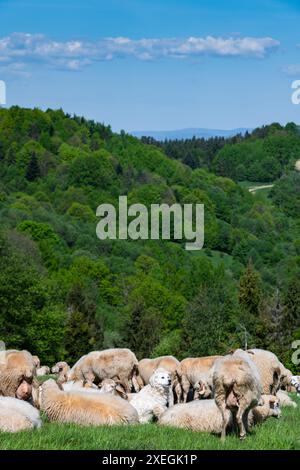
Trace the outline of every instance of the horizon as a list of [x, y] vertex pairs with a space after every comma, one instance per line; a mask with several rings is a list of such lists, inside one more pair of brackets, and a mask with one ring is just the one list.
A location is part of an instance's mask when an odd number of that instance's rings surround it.
[[292, 82], [300, 77], [300, 54], [297, 28], [300, 18], [300, 6], [293, 0], [283, 2], [279, 0], [247, 1], [240, 5], [237, 0], [232, 0], [225, 5], [219, 0], [212, 4], [206, 0], [200, 4], [194, 0], [143, 0], [138, 2], [134, 0], [103, 2], [74, 0], [71, 7], [66, 0], [43, 4], [37, 1], [1, 0], [0, 5], [2, 31], [0, 38], [0, 79], [7, 83], [7, 106], [16, 105], [25, 107], [62, 108], [68, 113], [80, 115], [111, 126], [114, 131], [138, 132], [148, 130], [160, 132], [188, 129], [231, 130], [238, 128], [255, 128], [275, 122], [285, 125], [288, 121], [299, 122], [300, 108], [291, 102]]

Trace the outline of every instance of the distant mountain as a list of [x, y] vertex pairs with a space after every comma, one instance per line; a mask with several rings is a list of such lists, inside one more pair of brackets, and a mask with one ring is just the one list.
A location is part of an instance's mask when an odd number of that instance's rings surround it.
[[231, 137], [240, 133], [245, 134], [247, 130], [250, 131], [253, 129], [247, 128], [238, 128], [230, 130], [204, 129], [206, 128], [186, 128], [186, 129], [163, 131], [133, 131], [129, 133], [139, 138], [143, 136], [152, 137], [158, 141], [162, 141], [166, 139], [189, 139], [194, 136], [199, 138], [203, 138], [207, 139], [211, 137]]

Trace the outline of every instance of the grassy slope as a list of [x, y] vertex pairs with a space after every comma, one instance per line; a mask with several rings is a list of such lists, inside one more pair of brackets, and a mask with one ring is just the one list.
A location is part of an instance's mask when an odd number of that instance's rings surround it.
[[300, 399], [296, 398], [298, 405], [297, 409], [284, 409], [281, 419], [271, 418], [262, 425], [254, 428], [246, 440], [241, 443], [236, 436], [229, 436], [224, 445], [220, 441], [219, 437], [203, 433], [197, 433], [176, 429], [160, 427], [154, 424], [125, 427], [112, 427], [84, 428], [73, 425], [63, 425], [45, 422], [44, 426], [39, 430], [14, 434], [0, 433], [0, 450], [17, 449], [37, 449], [41, 450], [52, 449], [73, 450], [77, 449], [88, 450], [125, 450], [130, 449], [153, 450], [191, 450], [204, 449], [208, 450], [231, 449], [251, 450], [266, 449], [300, 449]]

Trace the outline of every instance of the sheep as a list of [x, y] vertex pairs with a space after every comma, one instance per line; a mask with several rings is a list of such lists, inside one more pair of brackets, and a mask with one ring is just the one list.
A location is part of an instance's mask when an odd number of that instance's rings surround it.
[[281, 364], [276, 355], [269, 351], [258, 349], [247, 350], [248, 355], [255, 364], [259, 372], [264, 394], [270, 394], [275, 395], [280, 386], [280, 381], [282, 369], [281, 368]]
[[52, 378], [42, 384], [40, 399], [41, 408], [45, 413], [50, 421], [54, 421], [64, 423], [73, 423], [84, 426], [114, 425], [129, 424], [137, 424], [139, 420], [137, 412], [127, 401], [113, 395], [97, 393], [93, 394], [89, 394], [79, 391], [74, 391], [66, 392], [61, 390], [58, 385]]
[[32, 387], [38, 385], [35, 381], [36, 373], [36, 366], [32, 355], [27, 351], [8, 350], [0, 352], [0, 396], [4, 396], [13, 397], [25, 400], [31, 399], [32, 391]]
[[37, 377], [45, 376], [46, 375], [50, 374], [50, 368], [47, 366], [44, 366], [40, 367], [36, 369], [36, 373]]
[[[217, 434], [222, 433], [223, 423], [222, 414], [214, 399], [209, 399], [205, 400], [197, 400], [182, 404], [178, 404], [171, 408], [168, 408], [163, 415], [161, 415], [158, 421], [158, 425], [177, 427], [199, 432], [207, 432]], [[279, 417], [280, 413], [278, 402], [274, 396], [268, 395], [262, 395], [264, 403], [263, 406], [257, 406], [250, 411], [248, 417], [248, 426], [250, 427], [263, 421], [270, 416]], [[233, 416], [227, 408], [226, 410], [227, 418], [227, 431], [233, 431]]]
[[58, 374], [58, 379], [60, 383], [66, 382], [68, 379], [68, 373], [70, 369], [70, 366], [65, 361], [62, 361], [58, 362], [52, 367], [51, 372], [54, 374]]
[[172, 383], [170, 374], [166, 370], [159, 368], [151, 376], [149, 380], [149, 384], [142, 388], [138, 393], [129, 395], [130, 404], [137, 410], [140, 423], [149, 423], [154, 417], [158, 417], [166, 410], [171, 387]]
[[280, 402], [280, 406], [283, 407], [290, 407], [297, 408], [297, 403], [291, 399], [291, 398], [286, 391], [282, 390], [278, 390], [276, 394], [276, 395]]
[[183, 393], [183, 397], [182, 401], [185, 403], [187, 400], [188, 394], [191, 387], [195, 390], [194, 399], [198, 399], [200, 394], [204, 398], [211, 397], [211, 388], [210, 386], [211, 380], [209, 380], [209, 372], [215, 361], [221, 357], [217, 355], [215, 356], [210, 356], [195, 358], [187, 358], [181, 361], [180, 365], [177, 370], [177, 373], [179, 377]]
[[138, 364], [138, 371], [137, 380], [140, 387], [141, 388], [149, 384], [150, 378], [156, 369], [162, 368], [168, 372], [171, 376], [172, 386], [170, 390], [169, 405], [171, 407], [174, 403], [174, 394], [178, 403], [181, 399], [181, 387], [178, 376], [177, 371], [181, 363], [173, 356], [162, 356], [154, 359], [142, 359]]
[[94, 384], [88, 385], [90, 384], [83, 383], [85, 382], [81, 380], [75, 381], [69, 381], [61, 383], [60, 382], [58, 379], [57, 382], [61, 387], [63, 391], [81, 391], [89, 393], [99, 393], [100, 391], [98, 387]]
[[215, 395], [215, 401], [221, 412], [222, 416], [222, 432], [221, 437], [224, 442], [226, 435], [226, 430], [231, 417], [238, 426], [240, 439], [246, 438], [247, 424], [247, 417], [250, 410], [259, 404], [261, 398], [262, 390], [259, 373], [253, 361], [251, 361], [248, 354], [241, 350], [236, 350], [233, 354], [222, 357], [215, 362], [213, 370], [213, 384]]
[[25, 401], [10, 397], [0, 397], [0, 431], [9, 432], [16, 432], [29, 429], [37, 428], [41, 427], [41, 421], [39, 411], [31, 405]]
[[128, 349], [117, 349], [108, 349], [100, 352], [98, 351], [94, 351], [82, 357], [72, 368], [67, 374], [68, 380], [83, 380], [88, 383], [99, 383], [104, 379], [108, 378], [116, 380], [117, 379], [129, 394], [133, 385], [137, 392], [139, 389], [135, 379], [138, 362], [133, 352]]

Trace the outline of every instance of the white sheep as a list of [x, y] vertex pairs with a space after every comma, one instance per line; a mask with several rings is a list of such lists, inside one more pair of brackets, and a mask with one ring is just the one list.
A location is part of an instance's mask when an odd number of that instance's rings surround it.
[[297, 408], [297, 403], [291, 399], [291, 398], [286, 391], [282, 390], [278, 390], [276, 394], [276, 395], [280, 402], [280, 406], [283, 408], [284, 407], [290, 407]]
[[0, 397], [0, 430], [6, 432], [16, 432], [41, 427], [41, 422], [40, 415], [39, 411], [27, 402], [25, 401], [10, 397]]
[[135, 424], [139, 422], [137, 412], [131, 404], [119, 397], [107, 394], [95, 393], [87, 393], [84, 391], [72, 391], [66, 392], [60, 389], [58, 384], [51, 378], [42, 384], [40, 398], [41, 409], [45, 412], [49, 420], [64, 423], [73, 423], [85, 426], [92, 426], [122, 424]]
[[[208, 432], [218, 434], [222, 433], [223, 423], [222, 415], [218, 407], [213, 399], [197, 400], [182, 404], [178, 404], [166, 410], [164, 414], [160, 416], [159, 421], [160, 425], [182, 428], [199, 432]], [[263, 395], [263, 405], [253, 408], [248, 415], [248, 425], [249, 427], [262, 422], [270, 416], [279, 417], [280, 413], [278, 402], [274, 396], [268, 395]], [[227, 431], [232, 431], [233, 427], [233, 416], [228, 408], [226, 411], [227, 417]]]
[[146, 423], [151, 421], [155, 417], [159, 417], [167, 408], [172, 382], [170, 374], [166, 371], [162, 369], [157, 369], [151, 376], [149, 380], [149, 384], [144, 387], [138, 393], [129, 395], [130, 404], [137, 410], [140, 423]]
[[221, 412], [223, 420], [222, 435], [222, 440], [225, 440], [226, 432], [231, 415], [238, 426], [240, 439], [246, 438], [247, 424], [247, 417], [250, 409], [258, 405], [261, 398], [262, 390], [259, 373], [254, 363], [250, 359], [248, 354], [241, 350], [236, 350], [233, 354], [225, 356], [217, 360], [213, 367], [213, 384], [215, 395], [215, 400]]

